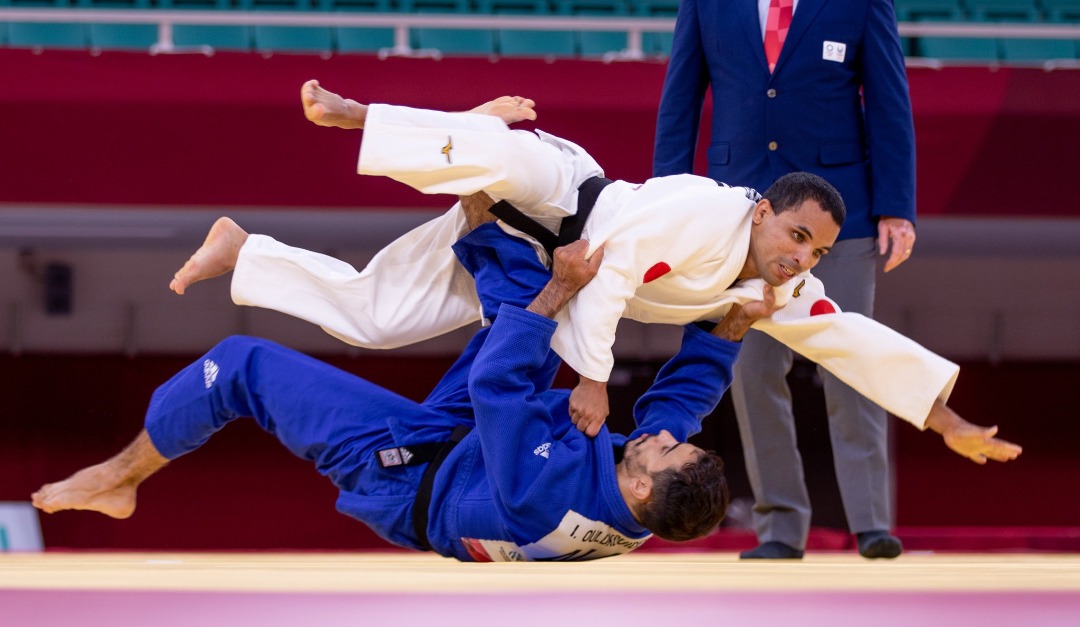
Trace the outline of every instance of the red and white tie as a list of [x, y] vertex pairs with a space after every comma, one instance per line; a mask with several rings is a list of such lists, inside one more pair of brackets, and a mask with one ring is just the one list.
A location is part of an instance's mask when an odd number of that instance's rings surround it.
[[770, 73], [774, 71], [782, 47], [791, 23], [793, 11], [793, 0], [771, 0], [768, 12], [766, 26], [764, 42], [766, 56]]

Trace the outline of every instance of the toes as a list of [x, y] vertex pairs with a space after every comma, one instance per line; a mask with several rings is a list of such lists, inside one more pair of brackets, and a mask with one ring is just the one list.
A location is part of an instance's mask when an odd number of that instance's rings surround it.
[[46, 513], [53, 513], [56, 509], [49, 504], [49, 496], [45, 487], [44, 487], [31, 495], [31, 502], [34, 507]]

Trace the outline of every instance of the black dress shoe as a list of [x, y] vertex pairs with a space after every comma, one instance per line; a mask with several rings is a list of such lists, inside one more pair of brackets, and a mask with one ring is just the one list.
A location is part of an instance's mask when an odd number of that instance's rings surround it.
[[902, 552], [902, 544], [900, 539], [883, 530], [875, 530], [856, 534], [859, 554], [867, 558], [897, 558]]
[[753, 549], [745, 551], [740, 553], [740, 559], [802, 559], [805, 552], [778, 541], [770, 541], [764, 543]]

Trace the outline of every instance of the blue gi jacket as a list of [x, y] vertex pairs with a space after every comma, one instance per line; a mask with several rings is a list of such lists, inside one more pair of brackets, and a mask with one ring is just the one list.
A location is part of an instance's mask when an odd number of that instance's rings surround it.
[[[624, 553], [641, 545], [651, 534], [634, 520], [619, 491], [615, 473], [614, 446], [623, 446], [628, 439], [604, 429], [593, 439], [574, 428], [568, 413], [568, 390], [547, 390], [546, 383], [554, 321], [510, 305], [503, 305], [472, 365], [469, 384], [477, 428], [456, 447], [438, 473], [432, 503], [429, 539], [437, 552], [464, 560], [584, 560]], [[665, 368], [635, 410], [640, 434], [667, 429], [681, 439], [700, 430], [700, 419], [712, 412], [730, 383], [732, 367], [740, 344], [722, 340], [688, 325], [682, 351]]]

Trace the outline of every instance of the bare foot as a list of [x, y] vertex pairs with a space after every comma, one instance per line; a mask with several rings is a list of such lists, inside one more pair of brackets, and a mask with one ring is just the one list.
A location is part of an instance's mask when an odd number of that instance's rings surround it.
[[322, 88], [317, 80], [309, 80], [302, 85], [301, 92], [301, 100], [306, 118], [317, 125], [347, 129], [362, 129], [366, 120], [367, 106], [350, 99], [346, 99], [334, 93]]
[[535, 120], [537, 115], [534, 109], [536, 103], [530, 99], [518, 97], [503, 96], [478, 106], [468, 112], [495, 116], [510, 124], [525, 120]]
[[190, 285], [199, 281], [219, 276], [232, 270], [235, 266], [240, 250], [249, 234], [228, 217], [221, 217], [214, 223], [202, 245], [175, 275], [168, 287], [181, 296]]
[[79, 510], [96, 511], [114, 518], [123, 519], [130, 517], [135, 510], [137, 482], [118, 478], [117, 474], [111, 467], [108, 461], [79, 471], [63, 481], [44, 485], [31, 496], [33, 506], [47, 513], [52, 513], [65, 510]]

